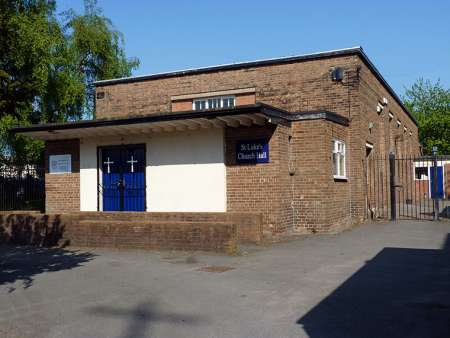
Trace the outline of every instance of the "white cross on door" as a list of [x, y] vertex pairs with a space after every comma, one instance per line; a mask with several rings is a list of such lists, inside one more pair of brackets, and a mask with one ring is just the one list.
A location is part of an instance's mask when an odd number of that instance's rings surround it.
[[107, 157], [107, 161], [106, 161], [103, 163], [107, 165], [107, 172], [109, 175], [110, 171], [110, 165], [114, 163], [112, 160], [111, 162], [109, 157]]
[[139, 161], [135, 160], [134, 160], [133, 156], [131, 156], [131, 160], [129, 160], [126, 162], [131, 164], [131, 171], [133, 174], [134, 170], [134, 163], [136, 163]]

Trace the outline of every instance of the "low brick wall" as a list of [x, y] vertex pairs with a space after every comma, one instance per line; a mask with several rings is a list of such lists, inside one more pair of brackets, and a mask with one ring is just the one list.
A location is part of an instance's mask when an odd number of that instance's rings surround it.
[[239, 242], [244, 243], [251, 243], [258, 244], [263, 240], [262, 223], [262, 214], [258, 213], [222, 212], [133, 212], [79, 212], [71, 214], [73, 218], [79, 221], [88, 220], [94, 220], [98, 221], [102, 220], [119, 221], [141, 221], [164, 222], [200, 222], [212, 224], [213, 223], [227, 223], [235, 225], [237, 227]]
[[64, 234], [64, 238], [70, 240], [70, 244], [77, 246], [100, 247], [127, 248], [156, 249], [181, 250], [191, 250], [212, 251], [232, 253], [236, 252], [238, 248], [238, 241], [237, 226], [229, 223], [183, 222], [128, 221], [99, 221], [83, 220], [70, 227]]
[[63, 235], [67, 224], [70, 224], [70, 217], [62, 215], [53, 215], [41, 214], [37, 212], [0, 212], [0, 244], [32, 245], [47, 246], [52, 246], [57, 245]]
[[79, 212], [66, 214], [53, 215], [30, 213], [0, 213], [0, 243], [43, 245], [51, 246], [65, 242], [75, 246], [127, 248], [215, 251], [232, 253], [237, 251], [239, 242], [260, 242], [262, 238], [261, 214], [230, 213], [118, 213]]

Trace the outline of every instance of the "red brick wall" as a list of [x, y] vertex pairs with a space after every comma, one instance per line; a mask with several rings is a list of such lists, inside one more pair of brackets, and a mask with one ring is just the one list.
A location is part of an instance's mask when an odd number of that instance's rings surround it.
[[104, 98], [96, 101], [96, 112], [97, 118], [119, 117], [169, 112], [171, 111], [171, 96], [207, 92], [231, 90], [239, 88], [255, 88], [255, 98], [256, 102], [263, 102], [290, 111], [300, 111], [326, 109], [347, 116], [348, 112], [348, 88], [330, 80], [330, 68], [334, 66], [340, 66], [353, 73], [359, 62], [359, 58], [355, 56], [345, 56], [286, 64], [231, 70], [138, 82], [127, 84], [106, 85], [97, 87], [97, 91], [105, 92]]
[[327, 177], [328, 182], [325, 200], [328, 206], [326, 209], [327, 217], [331, 221], [332, 231], [348, 227], [354, 223], [351, 218], [351, 211], [352, 205], [356, 202], [351, 190], [351, 183], [360, 173], [354, 172], [355, 164], [355, 159], [351, 152], [346, 149], [346, 172], [347, 180], [338, 179], [334, 179], [333, 172], [332, 149], [334, 139], [344, 141], [347, 147], [350, 144], [349, 137], [350, 128], [327, 121], [324, 127], [326, 131], [326, 144], [325, 151], [329, 153], [325, 164], [326, 168], [325, 176]]
[[255, 104], [256, 102], [256, 98], [254, 93], [248, 93], [246, 94], [240, 94], [236, 95], [236, 106], [244, 105]]
[[118, 213], [110, 212], [80, 212], [73, 215], [79, 220], [92, 220], [123, 221], [140, 222], [144, 221], [167, 222], [192, 222], [215, 223], [227, 223], [236, 225], [238, 229], [239, 242], [254, 243], [260, 243], [262, 240], [262, 215], [259, 213], [245, 211], [247, 212], [157, 212], [122, 212]]
[[[74, 140], [48, 141], [45, 148], [45, 164], [46, 168], [45, 181], [45, 190], [46, 194], [45, 199], [45, 208], [47, 213], [63, 213], [76, 211], [80, 211], [80, 178], [79, 174], [80, 168], [80, 144], [78, 139]], [[72, 161], [72, 173], [58, 174], [50, 174], [48, 171], [48, 163], [50, 155], [61, 155], [63, 154], [70, 154]]]
[[237, 252], [238, 234], [238, 228], [235, 224], [227, 223], [183, 222], [135, 222], [111, 220], [107, 222], [97, 221], [81, 221], [70, 227], [64, 237], [70, 240], [71, 245], [79, 246], [98, 247], [131, 248], [177, 250], [184, 250], [193, 251], [197, 250], [233, 253]]
[[[391, 152], [395, 152], [398, 158], [404, 155], [419, 155], [418, 128], [402, 108], [372, 74], [365, 64], [361, 62], [360, 79], [360, 104], [361, 108], [359, 112], [352, 117], [358, 119], [362, 138], [374, 144], [374, 152], [378, 154], [387, 155]], [[377, 113], [376, 107], [378, 102], [381, 102], [384, 97], [388, 99], [388, 104], [381, 113]], [[368, 126], [369, 122], [374, 123], [374, 128], [370, 132]], [[397, 118], [402, 122], [401, 128], [397, 128]], [[389, 115], [390, 111], [395, 117], [390, 121]], [[404, 125], [408, 130], [405, 134], [404, 130]], [[412, 132], [411, 137], [408, 132]]]
[[192, 110], [193, 101], [191, 100], [182, 100], [178, 101], [173, 101], [172, 103], [172, 107], [171, 111], [173, 112], [186, 111]]
[[352, 202], [352, 196], [350, 190], [350, 183], [354, 178], [355, 173], [352, 172], [352, 154], [347, 151], [346, 162], [346, 168], [348, 180], [335, 180], [333, 176], [332, 149], [332, 139], [338, 139], [344, 141], [348, 146], [348, 127], [324, 120], [312, 120], [293, 124], [292, 156], [295, 172], [291, 177], [293, 196], [292, 206], [294, 218], [295, 231], [320, 232], [332, 232], [339, 228], [347, 227], [351, 224], [350, 213]]
[[414, 186], [415, 192], [414, 197], [418, 199], [419, 200], [414, 202], [418, 203], [421, 199], [427, 199], [430, 197], [429, 190], [430, 189], [429, 184], [430, 181], [428, 180], [415, 180], [415, 188]]
[[[351, 137], [355, 142], [353, 146], [353, 151], [355, 158], [355, 166], [354, 170], [362, 172], [361, 179], [354, 180], [352, 186], [352, 195], [356, 195], [356, 201], [353, 205], [354, 216], [358, 215], [358, 219], [362, 216], [368, 217], [366, 206], [365, 198], [367, 190], [375, 191], [376, 187], [368, 187], [372, 182], [366, 182], [365, 175], [367, 162], [365, 161], [366, 151], [364, 146], [367, 141], [373, 144], [372, 159], [381, 157], [387, 158], [390, 153], [395, 153], [397, 158], [420, 154], [420, 147], [418, 139], [418, 129], [417, 127], [403, 109], [394, 99], [374, 76], [365, 64], [361, 62], [359, 74], [359, 109], [351, 116], [352, 120]], [[384, 185], [384, 189], [389, 189], [389, 175], [388, 168], [383, 168], [387, 162], [378, 162], [379, 168], [388, 177]], [[382, 102], [383, 98], [388, 98], [388, 103], [380, 114], [377, 111], [377, 104]], [[386, 194], [385, 206], [389, 204], [389, 194]], [[397, 128], [397, 122], [398, 118], [402, 124], [400, 128]], [[373, 123], [373, 128], [369, 130], [369, 123]], [[388, 116], [390, 112], [394, 115], [392, 119]], [[406, 133], [404, 131], [404, 125], [408, 129]], [[373, 169], [374, 168], [369, 168], [369, 172]]]
[[216, 251], [234, 253], [238, 250], [238, 242], [261, 240], [261, 215], [252, 213], [121, 213], [78, 212], [65, 214], [13, 213], [0, 213], [0, 244], [53, 245], [68, 243], [75, 246], [155, 249]]
[[[358, 56], [341, 56], [292, 63], [223, 71], [131, 83], [100, 86], [97, 90], [105, 93], [105, 98], [97, 101], [97, 116], [101, 118], [170, 112], [174, 107], [170, 97], [178, 95], [255, 87], [255, 101], [269, 104], [292, 112], [318, 110], [326, 110], [334, 112], [349, 119], [351, 125], [347, 127], [321, 120], [294, 122], [291, 128], [278, 126], [226, 129], [226, 140], [228, 211], [244, 211], [255, 210], [263, 213], [265, 231], [272, 233], [282, 232], [292, 228], [311, 231], [329, 231], [363, 221], [367, 215], [366, 196], [367, 192], [366, 171], [366, 141], [374, 145], [373, 156], [386, 155], [393, 150], [399, 155], [417, 154], [419, 150], [417, 128], [399, 105]], [[250, 165], [235, 165], [232, 161], [235, 141], [241, 138], [257, 138], [259, 134], [270, 136], [270, 164]], [[346, 140], [348, 181], [335, 181], [332, 174], [331, 141], [334, 136]], [[330, 69], [333, 65], [344, 68], [344, 78], [342, 82], [333, 82], [330, 78]], [[381, 115], [377, 113], [376, 106], [385, 96], [389, 102]], [[402, 128], [396, 128], [397, 117], [402, 121]], [[186, 110], [191, 103], [184, 105], [174, 109]], [[389, 110], [394, 114], [394, 119], [389, 123]], [[405, 124], [409, 132], [402, 132]]]
[[450, 199], [450, 164], [444, 164], [444, 170], [443, 168], [444, 176], [444, 188], [445, 198]]
[[[289, 178], [287, 165], [288, 159], [288, 146], [289, 128], [284, 126], [267, 125], [262, 127], [240, 128], [227, 128], [225, 135], [225, 157], [227, 172], [227, 211], [236, 212], [242, 212], [249, 211], [263, 213], [264, 231], [272, 233], [277, 233], [285, 231], [287, 227], [292, 226], [287, 213], [286, 203], [290, 196], [285, 195]], [[267, 139], [269, 143], [269, 163], [261, 164], [236, 164], [236, 143], [241, 140], [250, 140], [252, 139]]]

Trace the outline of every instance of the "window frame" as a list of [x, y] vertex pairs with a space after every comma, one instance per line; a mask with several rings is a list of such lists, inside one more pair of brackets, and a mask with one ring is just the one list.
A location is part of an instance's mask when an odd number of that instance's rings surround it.
[[[430, 173], [429, 166], [415, 166], [414, 169], [414, 180], [417, 181], [430, 181]], [[418, 169], [426, 169], [426, 175], [423, 175], [426, 177], [421, 176], [420, 178], [417, 178], [417, 175], [416, 170]]]
[[[225, 96], [221, 96], [207, 97], [195, 99], [192, 102], [192, 110], [196, 111], [201, 110], [219, 109], [223, 109], [232, 108], [236, 106], [236, 96], [232, 95], [229, 95]], [[215, 108], [210, 108], [209, 105], [209, 100], [213, 100], [218, 98], [219, 102], [219, 107]], [[196, 103], [199, 102], [205, 102], [205, 109], [196, 109]], [[225, 107], [224, 105], [224, 101], [226, 100], [230, 100], [231, 99], [233, 100], [233, 104], [234, 105]]]
[[[346, 145], [344, 141], [337, 139], [333, 139], [332, 142], [332, 159], [333, 177], [334, 179], [343, 180], [347, 180], [346, 159]], [[334, 154], [338, 154], [338, 155], [343, 157], [343, 173], [341, 176], [339, 173], [341, 172], [340, 159], [337, 160], [337, 164], [335, 161]], [[338, 151], [339, 145], [342, 145], [342, 151]], [[337, 170], [334, 169], [337, 167]], [[336, 171], [338, 174], [335, 174]]]

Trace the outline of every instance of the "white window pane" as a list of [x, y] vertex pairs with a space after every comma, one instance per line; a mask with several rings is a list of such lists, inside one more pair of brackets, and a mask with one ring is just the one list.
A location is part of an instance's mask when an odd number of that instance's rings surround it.
[[194, 100], [194, 110], [216, 109], [234, 107], [235, 103], [235, 98], [233, 97], [215, 97], [211, 98]]
[[333, 153], [333, 175], [339, 175], [338, 170], [338, 155], [335, 153]]
[[346, 173], [345, 172], [345, 143], [341, 141], [337, 140], [334, 140], [333, 143], [332, 157], [333, 165], [333, 175], [337, 177], [345, 177]]
[[228, 98], [223, 98], [223, 103], [222, 103], [224, 108], [227, 108], [234, 107], [234, 99], [235, 101], [234, 97], [226, 97]]
[[339, 175], [341, 176], [345, 176], [345, 156], [341, 155], [340, 154], [339, 159], [340, 163], [339, 164], [340, 170]]
[[219, 104], [220, 100], [217, 98], [211, 98], [213, 99], [208, 99], [208, 108], [211, 109], [215, 109], [219, 108]]

